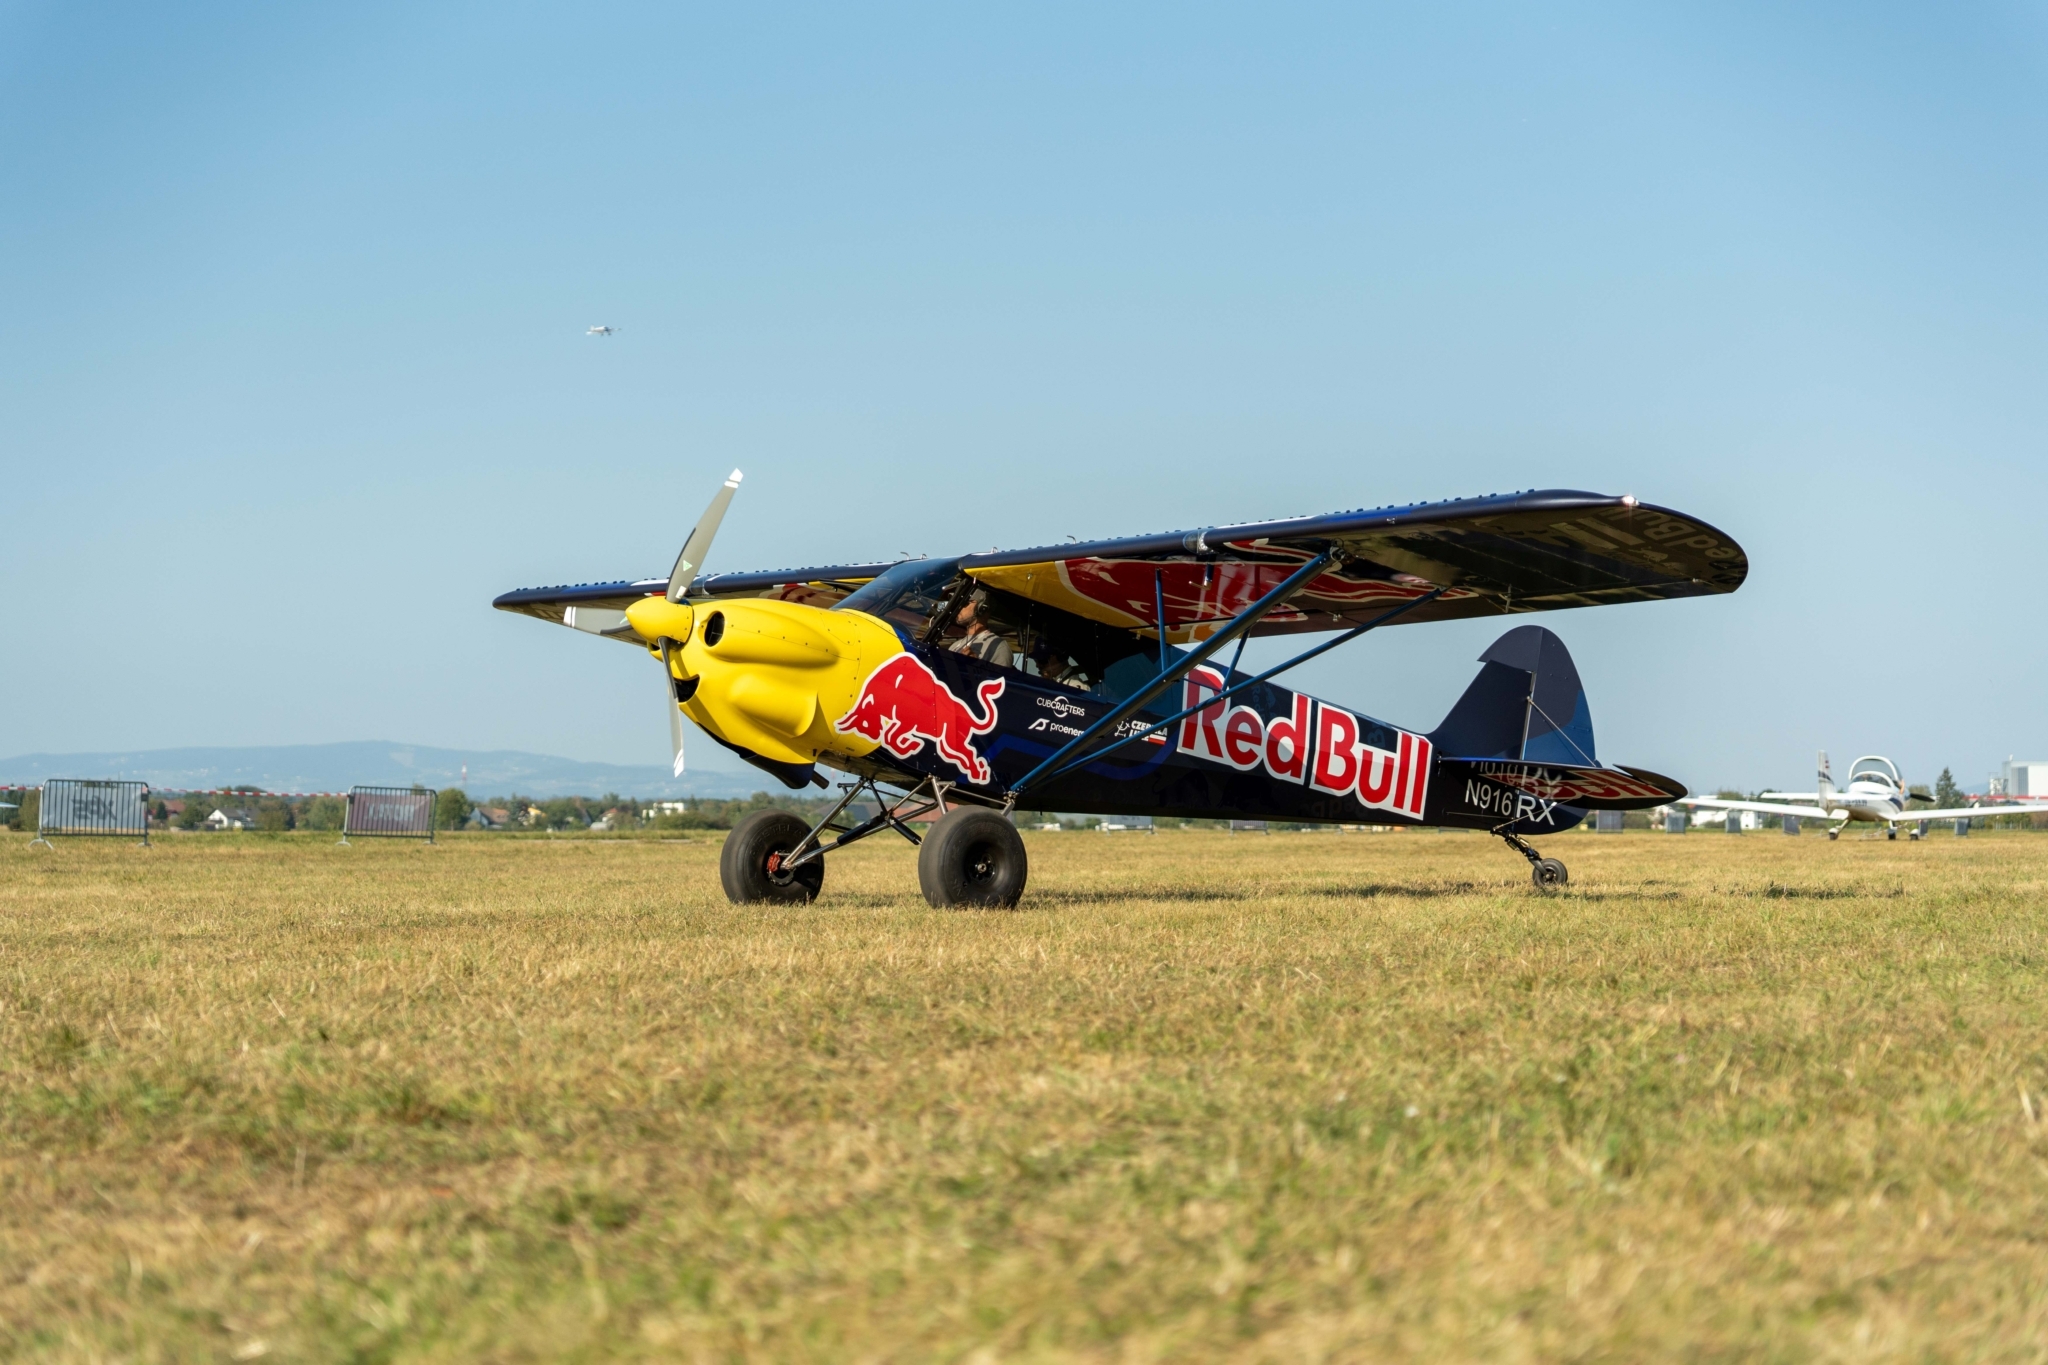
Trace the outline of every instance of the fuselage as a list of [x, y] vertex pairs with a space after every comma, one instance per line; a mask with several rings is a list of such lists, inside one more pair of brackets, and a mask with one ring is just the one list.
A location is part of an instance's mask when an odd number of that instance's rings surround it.
[[[644, 638], [671, 638], [670, 670], [686, 715], [717, 739], [772, 770], [801, 774], [816, 765], [907, 787], [934, 779], [999, 802], [1014, 784], [1158, 675], [1158, 654], [1139, 649], [1079, 687], [1021, 667], [1004, 667], [917, 637], [910, 629], [866, 612], [765, 599], [729, 599], [680, 605], [655, 598], [627, 613]], [[1268, 682], [1212, 702], [1226, 684], [1222, 669], [1199, 667], [1098, 743], [1128, 738], [1191, 706], [1195, 713], [1030, 789], [1030, 807], [1094, 814], [1494, 828], [1509, 825], [1530, 834], [1569, 829], [1584, 811], [1489, 779], [1478, 764], [1439, 754], [1428, 736]]]
[[1887, 823], [1910, 817], [1905, 814], [1906, 796], [1896, 788], [1879, 781], [1852, 780], [1847, 787], [1822, 797], [1817, 804], [1831, 812], [1844, 811], [1852, 822]]

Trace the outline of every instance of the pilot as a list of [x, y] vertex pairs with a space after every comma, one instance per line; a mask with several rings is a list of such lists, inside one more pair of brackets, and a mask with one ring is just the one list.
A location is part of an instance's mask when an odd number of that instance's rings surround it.
[[950, 649], [1003, 667], [1014, 667], [1015, 652], [1011, 642], [993, 629], [988, 612], [988, 599], [985, 590], [977, 589], [961, 607], [955, 621], [967, 633], [951, 644]]

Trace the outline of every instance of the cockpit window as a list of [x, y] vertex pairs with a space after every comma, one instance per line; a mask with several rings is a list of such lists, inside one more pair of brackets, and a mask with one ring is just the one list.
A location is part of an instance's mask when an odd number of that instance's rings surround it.
[[[913, 638], [1021, 671], [1063, 690], [1094, 693], [1118, 700], [1151, 680], [1158, 671], [1157, 646], [1121, 628], [1103, 625], [998, 589], [980, 587], [960, 573], [958, 559], [926, 560], [897, 564], [838, 603], [834, 610], [855, 610], [884, 619]], [[968, 638], [968, 626], [956, 618], [972, 596], [985, 633]]]
[[911, 560], [894, 566], [838, 603], [834, 610], [856, 610], [875, 616], [913, 633], [921, 632], [946, 603], [949, 589], [958, 574], [958, 559], [934, 560]]

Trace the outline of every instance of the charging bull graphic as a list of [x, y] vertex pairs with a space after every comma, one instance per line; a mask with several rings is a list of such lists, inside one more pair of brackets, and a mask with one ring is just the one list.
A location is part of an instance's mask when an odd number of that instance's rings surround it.
[[974, 737], [994, 729], [997, 721], [995, 702], [1005, 689], [1005, 679], [984, 680], [975, 691], [981, 715], [977, 716], [914, 654], [896, 654], [868, 677], [854, 706], [834, 723], [840, 733], [857, 733], [877, 742], [902, 759], [915, 754], [927, 740], [972, 782], [980, 786], [991, 781], [991, 768], [975, 748]]

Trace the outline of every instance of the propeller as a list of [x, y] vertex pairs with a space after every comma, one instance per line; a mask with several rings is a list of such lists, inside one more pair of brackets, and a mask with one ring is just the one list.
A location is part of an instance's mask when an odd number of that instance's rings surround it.
[[[687, 538], [675, 562], [665, 595], [668, 604], [681, 605], [706, 559], [719, 526], [743, 477], [736, 468], [723, 484]], [[684, 736], [681, 707], [694, 690], [694, 679], [680, 684], [671, 668], [672, 651], [682, 643], [667, 630], [659, 630], [654, 641], [662, 664], [673, 756], [673, 775], [680, 777], [685, 769]], [[681, 631], [688, 636], [688, 617], [685, 612]]]
[[666, 595], [668, 602], [681, 603], [706, 558], [713, 539], [725, 513], [742, 479], [741, 471], [735, 469], [724, 483], [686, 540], [672, 570]]
[[659, 645], [664, 674], [665, 690], [668, 694], [668, 713], [673, 757], [672, 772], [675, 777], [682, 777], [685, 769], [684, 733], [681, 707], [675, 695], [675, 682], [670, 667], [671, 642], [664, 636]]

